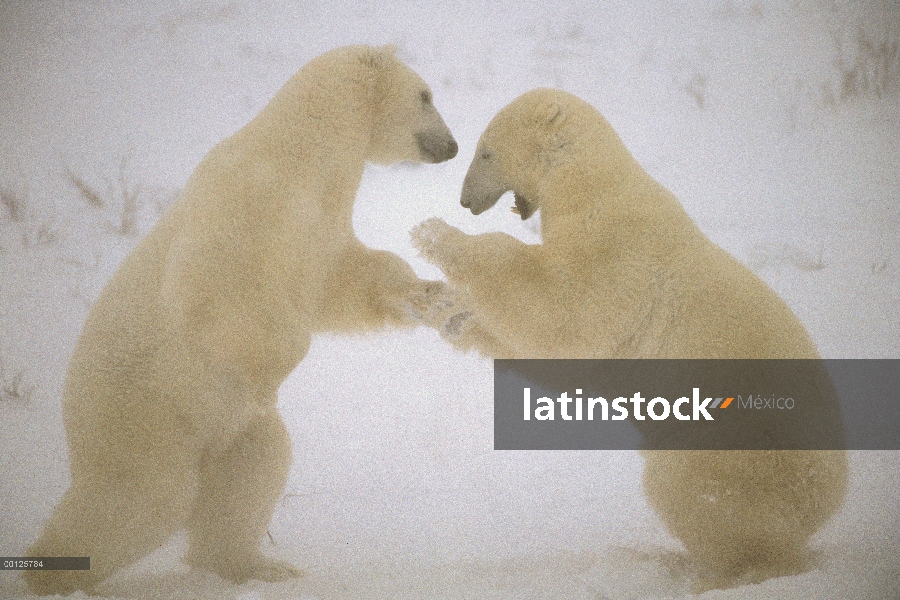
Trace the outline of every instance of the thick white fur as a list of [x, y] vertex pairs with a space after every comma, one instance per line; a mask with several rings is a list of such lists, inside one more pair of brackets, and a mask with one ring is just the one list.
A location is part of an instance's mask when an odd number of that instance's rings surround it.
[[[515, 191], [517, 211], [525, 218], [540, 208], [542, 245], [527, 245], [502, 232], [470, 236], [434, 218], [413, 230], [413, 241], [425, 258], [442, 269], [450, 284], [469, 297], [469, 310], [457, 314], [444, 325], [443, 336], [461, 350], [475, 349], [488, 356], [514, 358], [818, 358], [817, 352], [805, 329], [784, 302], [754, 274], [714, 244], [694, 224], [675, 197], [642, 170], [604, 118], [592, 106], [567, 93], [542, 89], [526, 93], [498, 113], [483, 133], [463, 187], [462, 204], [477, 214], [490, 207], [506, 191]], [[847, 464], [844, 452], [685, 451], [681, 452], [645, 452], [644, 492], [671, 533], [678, 537], [701, 566], [697, 590], [733, 585], [807, 569], [806, 541], [842, 505], [847, 479]]]
[[393, 49], [356, 46], [330, 51], [300, 69], [251, 123], [212, 149], [199, 165], [176, 202], [124, 262], [91, 309], [66, 375], [63, 409], [70, 454], [72, 484], [29, 553], [33, 556], [91, 556], [91, 571], [32, 571], [25, 574], [31, 589], [45, 595], [89, 588], [164, 543], [172, 534], [187, 527], [189, 538], [188, 562], [240, 583], [251, 578], [274, 580], [300, 575], [296, 568], [263, 555], [259, 546], [287, 478], [291, 455], [290, 440], [275, 405], [279, 385], [306, 354], [314, 333], [370, 330], [386, 326], [412, 327], [428, 320], [427, 308], [444, 292], [443, 283], [420, 281], [406, 263], [391, 253], [365, 248], [355, 237], [351, 222], [355, 195], [367, 160], [386, 163], [402, 160], [437, 162], [456, 154], [456, 143], [432, 103], [427, 85], [395, 57]]

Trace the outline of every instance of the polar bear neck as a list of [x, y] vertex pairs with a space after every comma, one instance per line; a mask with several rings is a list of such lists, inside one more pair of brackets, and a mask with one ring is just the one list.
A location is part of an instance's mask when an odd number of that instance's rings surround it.
[[234, 137], [244, 137], [241, 146], [256, 154], [256, 158], [275, 165], [299, 184], [310, 181], [335, 183], [346, 189], [356, 189], [361, 179], [366, 160], [366, 151], [374, 120], [366, 78], [345, 73], [342, 77], [317, 77], [307, 71], [314, 63], [309, 64], [285, 84], [264, 109]]
[[[279, 150], [279, 154], [300, 162], [337, 160], [342, 163], [364, 163], [364, 152], [372, 125], [371, 113], [366, 107], [364, 91], [355, 93], [350, 90], [332, 90], [332, 86], [303, 84], [293, 87], [285, 86], [252, 122]], [[340, 101], [326, 100], [333, 94], [337, 95]]]
[[[633, 234], [635, 230], [662, 232], [671, 231], [692, 231], [696, 228], [677, 199], [673, 196], [644, 171], [620, 141], [611, 151], [576, 154], [585, 158], [563, 162], [555, 167], [537, 191], [537, 200], [541, 208], [541, 233], [543, 244], [550, 247], [568, 248], [573, 245], [588, 246], [593, 251], [610, 252], [647, 241]], [[608, 145], [611, 139], [584, 139], [596, 149], [598, 142]], [[587, 228], [591, 232], [589, 241], [583, 236], [573, 236], [572, 231], [583, 231]], [[676, 222], [681, 224], [677, 229], [670, 226]]]

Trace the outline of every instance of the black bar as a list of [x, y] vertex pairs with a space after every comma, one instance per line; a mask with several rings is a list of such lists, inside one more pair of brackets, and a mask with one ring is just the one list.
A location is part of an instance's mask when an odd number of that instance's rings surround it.
[[90, 570], [90, 557], [0, 557], [0, 570]]

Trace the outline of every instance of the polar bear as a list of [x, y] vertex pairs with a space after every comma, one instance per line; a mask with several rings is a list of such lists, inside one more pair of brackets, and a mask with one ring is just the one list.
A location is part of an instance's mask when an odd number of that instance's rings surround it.
[[[540, 208], [542, 244], [529, 246], [501, 232], [470, 236], [434, 218], [412, 230], [413, 242], [427, 260], [438, 266], [470, 306], [447, 321], [442, 334], [460, 349], [475, 349], [488, 356], [511, 358], [818, 358], [818, 354], [807, 332], [784, 302], [754, 274], [714, 244], [695, 225], [675, 197], [642, 169], [604, 118], [583, 100], [561, 91], [540, 89], [523, 94], [492, 119], [481, 137], [462, 187], [461, 204], [476, 215], [492, 207], [506, 191], [514, 191], [515, 211], [525, 220]], [[808, 569], [807, 539], [841, 506], [847, 485], [847, 460], [844, 451], [657, 451], [645, 453], [644, 491], [668, 530], [680, 539], [698, 565], [697, 590], [731, 586]]]
[[251, 579], [280, 580], [301, 574], [295, 567], [263, 556], [259, 544], [288, 477], [291, 441], [276, 408], [278, 386], [307, 353], [312, 333], [369, 330], [385, 326], [411, 327], [429, 321], [429, 309], [445, 290], [445, 283], [418, 280], [411, 267], [394, 254], [363, 247], [351, 228], [354, 199], [366, 162], [389, 163], [402, 160], [435, 163], [455, 157], [458, 145], [433, 104], [430, 88], [395, 56], [393, 47], [351, 46], [330, 51], [302, 67], [251, 122], [207, 153], [172, 207], [119, 268], [90, 311], [67, 371], [62, 405], [70, 456], [71, 486], [29, 552], [30, 556], [91, 556], [90, 571], [28, 571], [25, 576], [32, 590], [43, 594], [88, 589], [165, 542], [174, 533], [187, 527], [189, 546], [187, 562], [238, 583]]

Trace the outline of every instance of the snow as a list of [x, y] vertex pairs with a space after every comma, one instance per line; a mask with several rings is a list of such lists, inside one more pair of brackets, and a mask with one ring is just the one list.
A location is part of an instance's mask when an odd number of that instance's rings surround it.
[[[895, 2], [775, 1], [713, 1], [525, 4], [453, 1], [430, 5], [415, 2], [295, 3], [207, 1], [170, 3], [0, 2], [0, 551], [5, 556], [22, 556], [69, 483], [59, 398], [66, 364], [90, 304], [122, 259], [153, 223], [210, 147], [243, 126], [299, 66], [330, 48], [351, 43], [397, 43], [400, 54], [434, 89], [435, 102], [460, 144], [459, 157], [442, 165], [370, 167], [358, 195], [354, 224], [362, 242], [400, 254], [425, 278], [440, 276], [411, 249], [408, 230], [434, 215], [470, 233], [502, 230], [531, 243], [539, 242], [536, 227], [509, 212], [507, 198], [479, 218], [458, 206], [460, 186], [478, 137], [493, 114], [521, 93], [537, 86], [559, 87], [585, 98], [604, 113], [645, 168], [673, 191], [708, 236], [753, 269], [785, 299], [809, 330], [825, 358], [900, 358], [900, 9]], [[640, 493], [641, 458], [633, 452], [494, 452], [491, 362], [453, 351], [431, 330], [320, 338], [281, 389], [279, 406], [293, 439], [295, 464], [264, 549], [307, 570], [295, 583], [232, 585], [212, 575], [189, 571], [179, 560], [186, 544], [180, 536], [97, 591], [104, 598], [475, 598], [658, 599], [690, 596], [690, 569]], [[842, 511], [813, 538], [820, 565], [806, 574], [702, 594], [703, 599], [844, 598], [883, 600], [900, 597], [900, 452], [852, 452], [850, 493]], [[27, 596], [17, 572], [0, 572], [0, 597]]]

